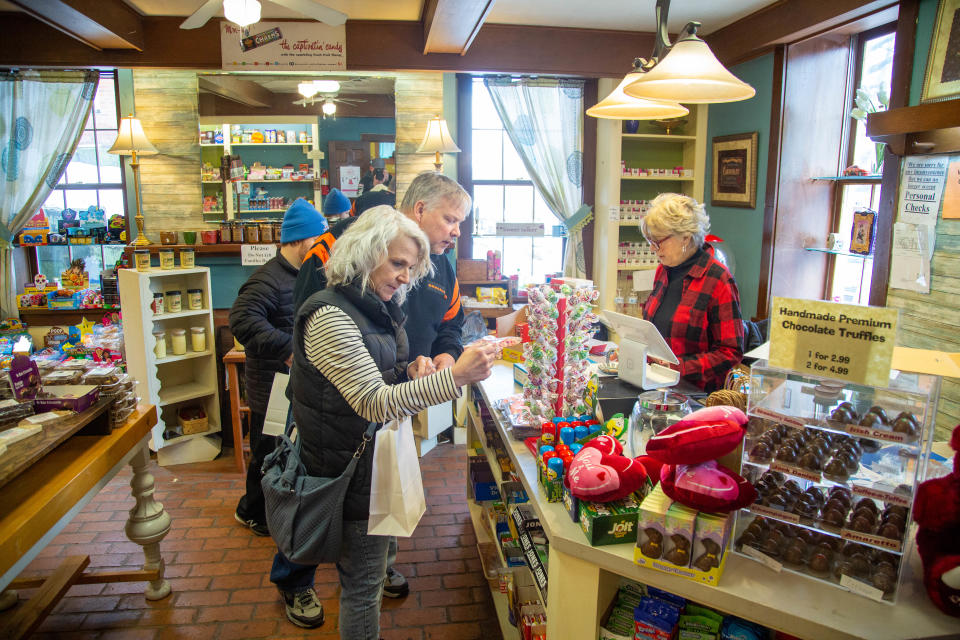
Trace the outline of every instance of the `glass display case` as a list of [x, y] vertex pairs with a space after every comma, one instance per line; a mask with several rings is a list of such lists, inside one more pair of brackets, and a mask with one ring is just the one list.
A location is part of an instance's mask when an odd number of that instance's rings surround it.
[[734, 550], [778, 570], [799, 573], [884, 602], [894, 603], [909, 546], [910, 512], [918, 482], [922, 482], [930, 448], [939, 389], [939, 377], [895, 372], [886, 388], [813, 377], [764, 366], [752, 368], [748, 408], [749, 422], [742, 457], [742, 474], [758, 488], [758, 501], [738, 513]]

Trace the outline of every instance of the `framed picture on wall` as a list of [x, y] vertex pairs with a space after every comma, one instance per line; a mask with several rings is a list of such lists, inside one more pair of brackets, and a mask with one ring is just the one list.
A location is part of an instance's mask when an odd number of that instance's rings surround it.
[[711, 206], [756, 208], [757, 170], [757, 154], [758, 132], [751, 133], [714, 137], [712, 141], [713, 164], [711, 198]]
[[935, 102], [960, 95], [960, 0], [940, 0], [935, 26], [930, 48], [921, 98], [921, 102]]

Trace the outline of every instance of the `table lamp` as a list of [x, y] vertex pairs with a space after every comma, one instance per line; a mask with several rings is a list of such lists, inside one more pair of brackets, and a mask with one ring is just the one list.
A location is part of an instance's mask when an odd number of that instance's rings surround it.
[[442, 171], [441, 153], [458, 153], [462, 150], [454, 143], [446, 122], [438, 115], [429, 121], [427, 127], [423, 140], [416, 153], [435, 153], [435, 159], [434, 164], [437, 172]]
[[132, 246], [146, 246], [152, 244], [144, 232], [144, 219], [141, 210], [138, 155], [157, 155], [158, 151], [146, 137], [139, 119], [133, 116], [121, 118], [117, 137], [113, 145], [107, 152], [122, 155], [130, 155], [135, 185], [136, 211], [135, 220], [138, 232]]

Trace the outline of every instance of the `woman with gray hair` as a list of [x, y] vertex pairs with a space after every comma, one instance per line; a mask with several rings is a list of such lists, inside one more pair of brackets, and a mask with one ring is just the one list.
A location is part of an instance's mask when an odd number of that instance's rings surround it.
[[[301, 442], [301, 456], [310, 476], [338, 477], [359, 448], [369, 424], [420, 412], [428, 406], [458, 398], [460, 387], [488, 378], [494, 354], [491, 348], [467, 349], [451, 367], [435, 372], [431, 361], [424, 356], [424, 366], [410, 368], [428, 374], [407, 382], [408, 344], [400, 305], [409, 289], [431, 269], [429, 241], [414, 221], [387, 205], [369, 209], [337, 240], [326, 266], [327, 288], [310, 296], [298, 310], [294, 325], [294, 351], [290, 382], [293, 415]], [[337, 566], [341, 586], [339, 620], [340, 638], [354, 640], [378, 639], [380, 604], [386, 571], [389, 536], [367, 535], [372, 469], [372, 446], [364, 448], [348, 488], [343, 508], [343, 541]], [[323, 623], [322, 607], [313, 589], [315, 567], [292, 564], [278, 550], [270, 576], [284, 598], [289, 620], [302, 627], [316, 627]]]
[[714, 257], [713, 247], [704, 240], [711, 224], [703, 206], [689, 196], [666, 192], [655, 198], [640, 225], [642, 232], [659, 259], [653, 289], [643, 308], [643, 318], [653, 323], [679, 359], [681, 377], [705, 391], [713, 391], [722, 387], [727, 372], [741, 361], [744, 331], [737, 285], [728, 269]]

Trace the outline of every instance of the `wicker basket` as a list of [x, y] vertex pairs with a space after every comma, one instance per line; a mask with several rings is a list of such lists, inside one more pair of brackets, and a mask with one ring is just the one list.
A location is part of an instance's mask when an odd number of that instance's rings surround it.
[[185, 419], [180, 411], [178, 411], [178, 422], [181, 427], [183, 435], [188, 435], [202, 433], [208, 430], [208, 419], [206, 415], [202, 417], [193, 419]]

